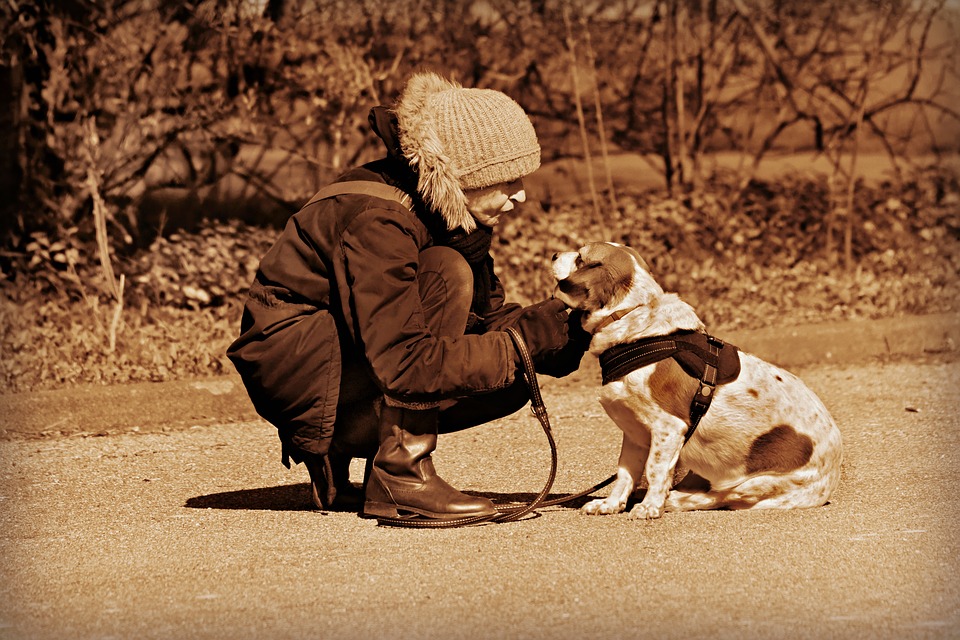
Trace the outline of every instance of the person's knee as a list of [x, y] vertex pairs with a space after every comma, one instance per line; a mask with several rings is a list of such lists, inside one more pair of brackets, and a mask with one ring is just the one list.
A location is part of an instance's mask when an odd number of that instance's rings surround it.
[[434, 331], [445, 334], [451, 330], [463, 332], [473, 296], [473, 274], [470, 266], [460, 253], [450, 247], [430, 247], [421, 253], [418, 278], [421, 298], [428, 323]]
[[465, 290], [472, 295], [473, 274], [471, 267], [463, 256], [453, 248], [442, 246], [435, 246], [424, 250], [420, 254], [420, 273], [438, 273], [450, 287], [459, 290]]

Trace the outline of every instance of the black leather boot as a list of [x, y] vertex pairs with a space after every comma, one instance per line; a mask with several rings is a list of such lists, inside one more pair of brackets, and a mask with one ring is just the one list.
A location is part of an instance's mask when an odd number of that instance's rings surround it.
[[349, 473], [352, 456], [339, 451], [335, 445], [331, 447], [327, 454], [319, 454], [303, 449], [289, 441], [282, 442], [282, 463], [290, 469], [290, 459], [296, 464], [304, 464], [308, 471], [311, 483], [311, 500], [316, 509], [327, 510], [359, 511], [364, 499], [363, 489], [350, 482]]
[[497, 511], [489, 499], [466, 495], [452, 487], [436, 474], [431, 455], [437, 446], [438, 409], [412, 410], [384, 406], [381, 415], [379, 449], [373, 460], [365, 491], [366, 499], [363, 510], [363, 516], [391, 518], [416, 517], [439, 520], [449, 520], [467, 517], [494, 515]]
[[302, 460], [309, 473], [311, 481], [311, 496], [314, 506], [321, 510], [348, 511], [358, 511], [363, 503], [364, 495], [363, 490], [352, 484], [349, 478], [349, 468], [352, 457], [341, 454], [332, 448], [326, 457], [304, 452]]
[[[288, 457], [298, 464], [303, 463], [308, 470], [311, 482], [311, 501], [318, 510], [360, 511], [364, 501], [364, 490], [350, 482], [349, 472], [351, 461], [355, 458], [364, 458], [368, 464], [378, 449], [379, 418], [382, 399], [375, 398], [350, 405], [339, 414], [332, 442], [326, 455], [315, 454], [302, 448], [292, 441], [284, 441], [284, 465], [290, 468]], [[369, 474], [365, 472], [364, 483]]]

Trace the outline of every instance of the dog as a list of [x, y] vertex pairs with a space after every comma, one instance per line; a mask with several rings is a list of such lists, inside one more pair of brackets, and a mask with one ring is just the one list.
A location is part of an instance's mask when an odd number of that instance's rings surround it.
[[[647, 492], [628, 514], [631, 518], [654, 519], [666, 512], [714, 509], [791, 509], [824, 506], [841, 479], [842, 435], [824, 403], [799, 378], [759, 358], [709, 337], [693, 308], [674, 293], [665, 293], [638, 252], [627, 246], [610, 242], [588, 244], [578, 250], [554, 254], [551, 269], [556, 282], [555, 296], [573, 309], [582, 310], [582, 328], [592, 335], [588, 351], [604, 360], [611, 353], [622, 362], [635, 357], [622, 354], [623, 345], [655, 343], [653, 350], [671, 351], [662, 345], [681, 345], [692, 349], [687, 358], [669, 357], [647, 364], [604, 383], [599, 392], [600, 404], [624, 434], [615, 481], [608, 497], [590, 501], [581, 508], [586, 515], [623, 513], [631, 495], [645, 478]], [[695, 353], [704, 354], [723, 378], [723, 368], [732, 370], [735, 380], [713, 386], [690, 373], [689, 361], [698, 359]], [[674, 487], [675, 469], [688, 469], [687, 475]], [[705, 414], [696, 402], [698, 392], [708, 401]], [[695, 339], [707, 349], [690, 346]]]

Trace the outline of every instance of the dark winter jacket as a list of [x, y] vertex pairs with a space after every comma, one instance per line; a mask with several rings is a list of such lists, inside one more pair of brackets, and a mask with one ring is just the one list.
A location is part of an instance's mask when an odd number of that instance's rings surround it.
[[[259, 414], [282, 429], [310, 426], [329, 440], [336, 419], [342, 360], [361, 358], [389, 403], [414, 408], [435, 405], [439, 400], [505, 388], [515, 376], [514, 348], [507, 333], [486, 329], [503, 325], [505, 316], [518, 314], [520, 305], [504, 303], [504, 291], [496, 276], [488, 277], [489, 295], [482, 309], [472, 309], [480, 320], [461, 338], [440, 338], [428, 333], [420, 307], [417, 279], [418, 254], [426, 248], [445, 242], [445, 225], [416, 198], [413, 212], [397, 202], [364, 195], [349, 194], [312, 202], [291, 217], [277, 242], [264, 256], [244, 307], [240, 336], [227, 352], [240, 374]], [[345, 173], [338, 181], [365, 180], [392, 184], [417, 197], [411, 186], [408, 166], [391, 156]]]

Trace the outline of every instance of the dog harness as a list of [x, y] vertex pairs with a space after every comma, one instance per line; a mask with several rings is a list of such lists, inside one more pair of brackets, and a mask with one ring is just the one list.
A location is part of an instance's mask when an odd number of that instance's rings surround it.
[[690, 409], [690, 422], [684, 441], [689, 440], [711, 404], [717, 386], [735, 381], [740, 373], [739, 349], [705, 333], [692, 331], [680, 331], [666, 336], [656, 336], [609, 348], [599, 356], [603, 385], [613, 382], [640, 368], [671, 357], [679, 364], [686, 374], [698, 380], [699, 387], [693, 398]]

